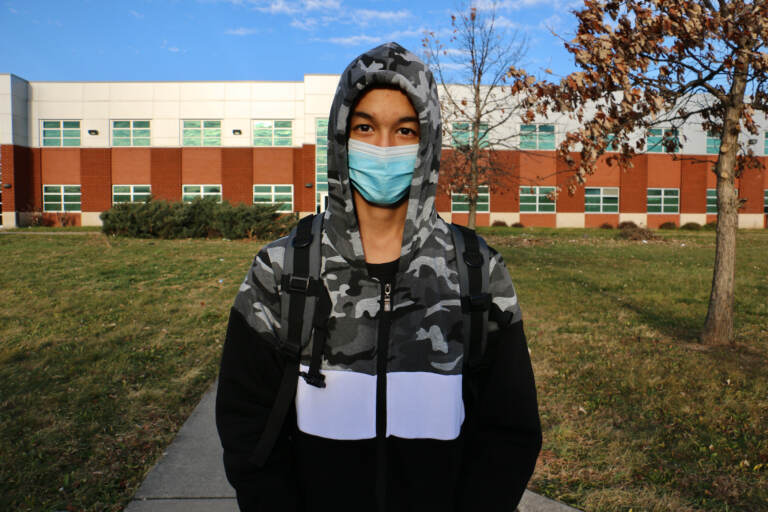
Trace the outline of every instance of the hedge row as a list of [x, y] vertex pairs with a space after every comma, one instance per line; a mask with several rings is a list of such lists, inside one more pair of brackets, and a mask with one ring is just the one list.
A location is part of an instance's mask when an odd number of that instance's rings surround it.
[[288, 233], [296, 221], [295, 215], [277, 214], [278, 205], [263, 206], [257, 205], [231, 204], [226, 201], [220, 203], [214, 198], [200, 198], [188, 203], [150, 199], [143, 202], [135, 203], [121, 203], [100, 214], [102, 222], [102, 231], [106, 234], [145, 238], [197, 238], [220, 237], [231, 239], [245, 238], [258, 239], [273, 239]]

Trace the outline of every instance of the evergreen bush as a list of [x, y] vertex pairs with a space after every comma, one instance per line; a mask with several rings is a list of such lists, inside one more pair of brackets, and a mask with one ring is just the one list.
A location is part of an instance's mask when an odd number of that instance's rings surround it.
[[295, 215], [277, 213], [278, 205], [267, 206], [238, 204], [233, 205], [226, 201], [220, 203], [214, 198], [200, 198], [188, 203], [150, 199], [143, 202], [135, 203], [119, 203], [101, 214], [102, 230], [105, 234], [144, 238], [195, 238], [222, 237], [232, 239], [244, 238], [257, 239], [272, 239], [285, 234], [292, 228], [296, 221]]
[[677, 225], [673, 222], [663, 222], [659, 227], [659, 229], [670, 230], [672, 230], [677, 229]]
[[701, 225], [695, 222], [688, 222], [680, 227], [680, 229], [687, 230], [699, 230], [701, 229]]

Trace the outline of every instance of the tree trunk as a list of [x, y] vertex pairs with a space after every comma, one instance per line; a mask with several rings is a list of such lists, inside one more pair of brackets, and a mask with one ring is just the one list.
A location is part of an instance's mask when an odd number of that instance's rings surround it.
[[470, 229], [476, 229], [476, 219], [478, 196], [478, 176], [477, 151], [474, 151], [470, 165], [470, 185], [469, 204], [468, 223], [467, 227]]
[[733, 80], [726, 104], [719, 157], [715, 169], [717, 180], [717, 195], [718, 215], [716, 235], [716, 250], [712, 286], [707, 314], [701, 338], [703, 344], [734, 344], [733, 328], [735, 284], [735, 258], [739, 203], [738, 192], [735, 186], [735, 174], [739, 134], [741, 130], [740, 120], [743, 109], [744, 92], [746, 87], [748, 66], [748, 54], [742, 51], [738, 56]]

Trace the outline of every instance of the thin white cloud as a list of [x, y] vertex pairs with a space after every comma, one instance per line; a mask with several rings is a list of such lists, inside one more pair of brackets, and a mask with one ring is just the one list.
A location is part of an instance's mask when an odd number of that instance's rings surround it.
[[520, 28], [519, 24], [503, 16], [496, 16], [494, 23], [494, 27], [500, 28], [504, 28], [515, 29]]
[[273, 0], [266, 6], [255, 7], [257, 11], [273, 14], [294, 14], [299, 12], [300, 8], [298, 4], [290, 3], [283, 0]]
[[141, 19], [144, 18], [144, 15], [134, 10], [129, 10], [129, 12], [133, 17], [137, 19]]
[[258, 29], [254, 28], [239, 27], [234, 29], [229, 29], [225, 31], [225, 35], [244, 36], [253, 35], [258, 33], [259, 31]]
[[380, 11], [368, 9], [356, 9], [353, 14], [353, 19], [357, 19], [362, 24], [363, 24], [373, 21], [383, 21], [388, 22], [399, 21], [411, 17], [411, 13], [407, 10], [403, 9], [396, 11]]
[[321, 22], [316, 18], [306, 18], [304, 19], [293, 19], [290, 24], [292, 27], [307, 31], [312, 30], [318, 26]]
[[161, 43], [161, 48], [166, 50], [172, 53], [186, 53], [186, 50], [182, 49], [177, 46], [173, 45], [169, 46], [167, 40], [163, 40], [162, 45]]
[[8, 7], [9, 12], [11, 12], [13, 14], [18, 14], [18, 10], [12, 7]]
[[418, 29], [414, 30], [405, 30], [393, 32], [388, 34], [379, 36], [367, 35], [358, 35], [342, 37], [337, 37], [321, 40], [327, 42], [344, 46], [354, 46], [379, 44], [392, 41], [397, 41], [401, 39], [414, 37], [423, 35], [423, 29]]
[[172, 46], [173, 47], [168, 47], [168, 51], [173, 53], [177, 53], [181, 51], [178, 47]]
[[317, 10], [321, 9], [336, 10], [341, 8], [341, 4], [340, 0], [304, 0], [303, 5], [306, 10]]

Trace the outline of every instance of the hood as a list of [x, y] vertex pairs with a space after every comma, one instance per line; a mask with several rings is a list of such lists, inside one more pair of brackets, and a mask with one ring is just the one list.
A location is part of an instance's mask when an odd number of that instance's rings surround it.
[[360, 55], [346, 69], [340, 79], [330, 112], [328, 128], [328, 175], [329, 201], [324, 220], [327, 236], [340, 255], [354, 266], [365, 266], [364, 253], [354, 207], [348, 168], [347, 143], [348, 124], [351, 110], [365, 90], [376, 84], [396, 86], [408, 96], [418, 116], [420, 127], [419, 149], [409, 195], [399, 268], [405, 270], [413, 256], [431, 235], [437, 221], [435, 203], [442, 139], [440, 109], [436, 85], [430, 70], [417, 56], [395, 43], [387, 43]]

